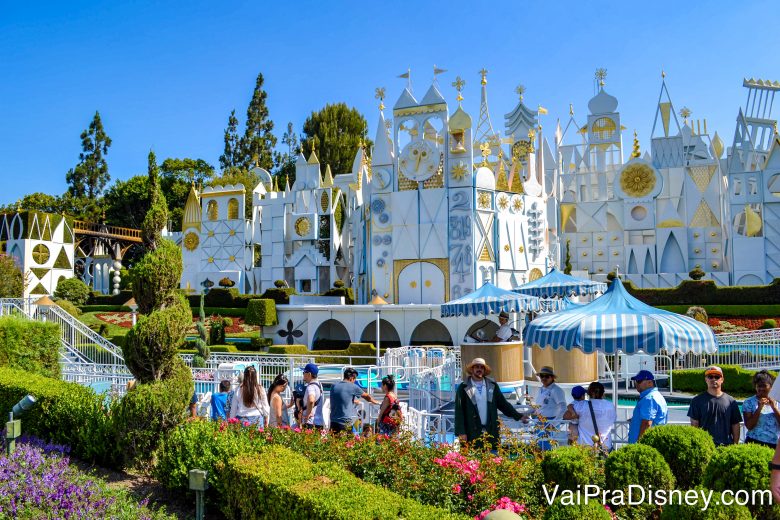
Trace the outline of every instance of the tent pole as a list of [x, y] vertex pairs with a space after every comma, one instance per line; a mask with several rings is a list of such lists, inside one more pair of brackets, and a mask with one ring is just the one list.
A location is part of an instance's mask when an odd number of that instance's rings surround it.
[[617, 412], [618, 404], [618, 376], [617, 378], [618, 371], [619, 361], [618, 363], [620, 352], [616, 350], [615, 355], [613, 375], [613, 403], [615, 411]]

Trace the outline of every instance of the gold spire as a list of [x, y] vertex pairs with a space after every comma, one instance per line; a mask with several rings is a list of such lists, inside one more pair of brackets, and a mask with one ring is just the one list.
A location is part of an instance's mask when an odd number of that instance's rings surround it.
[[199, 195], [195, 188], [194, 182], [193, 182], [190, 189], [187, 200], [185, 204], [184, 213], [182, 221], [182, 230], [185, 230], [189, 228], [201, 229], [201, 225], [202, 215]]
[[526, 91], [526, 87], [524, 85], [520, 84], [515, 88], [516, 95], [517, 93], [521, 102], [523, 99], [524, 92]]
[[452, 84], [453, 87], [455, 87], [458, 93], [456, 98], [459, 103], [463, 100], [462, 91], [463, 87], [464, 87], [466, 82], [459, 76], [457, 76], [455, 81]]
[[631, 156], [633, 158], [639, 158], [641, 155], [639, 141], [638, 139], [636, 130], [634, 130], [633, 149]]
[[333, 185], [333, 178], [331, 169], [330, 164], [326, 165], [326, 169], [324, 179], [322, 186], [325, 187], [332, 187]]
[[380, 100], [379, 106], [379, 110], [383, 110], [385, 107], [383, 103], [383, 101], [385, 97], [385, 91], [386, 91], [385, 87], [377, 87], [375, 90], [375, 98]]
[[572, 116], [574, 115], [573, 103], [572, 105], [570, 102], [569, 109], [569, 115]]
[[483, 85], [483, 86], [487, 84], [487, 80], [486, 77], [488, 72], [489, 71], [484, 68], [482, 68], [479, 72], [481, 76], [481, 85]]
[[272, 190], [273, 192], [277, 192], [279, 191], [278, 184], [278, 175], [275, 175], [273, 178], [273, 186]]

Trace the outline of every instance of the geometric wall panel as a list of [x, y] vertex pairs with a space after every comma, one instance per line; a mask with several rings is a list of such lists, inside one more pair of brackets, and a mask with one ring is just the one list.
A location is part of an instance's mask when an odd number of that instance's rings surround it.
[[719, 222], [707, 203], [703, 200], [702, 200], [696, 210], [690, 223], [690, 227], [715, 227], [719, 225]]

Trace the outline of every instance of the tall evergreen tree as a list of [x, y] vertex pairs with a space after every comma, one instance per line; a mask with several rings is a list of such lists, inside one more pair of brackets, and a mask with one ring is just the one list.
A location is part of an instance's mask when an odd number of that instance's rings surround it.
[[97, 110], [88, 128], [81, 133], [82, 147], [82, 152], [79, 156], [79, 164], [67, 172], [66, 179], [69, 185], [68, 192], [79, 199], [85, 197], [92, 200], [99, 196], [110, 179], [107, 162], [105, 158], [112, 141], [105, 131], [99, 114]]
[[150, 205], [142, 224], [142, 237], [144, 245], [147, 250], [156, 250], [161, 239], [161, 232], [167, 223], [168, 213], [167, 204], [160, 185], [159, 170], [154, 152], [150, 151], [148, 158], [148, 185], [150, 197]]
[[228, 120], [228, 125], [224, 132], [224, 148], [223, 153], [219, 159], [220, 165], [223, 171], [234, 167], [239, 166], [239, 162], [241, 158], [240, 141], [238, 134], [238, 126], [239, 122], [235, 115], [235, 109], [232, 110]]
[[287, 130], [284, 134], [281, 140], [283, 144], [287, 146], [287, 152], [282, 153], [276, 152], [275, 157], [276, 170], [275, 174], [278, 180], [278, 185], [283, 188], [287, 179], [292, 184], [295, 180], [295, 168], [296, 154], [298, 147], [298, 137], [295, 133], [292, 121], [287, 123]]
[[269, 112], [266, 105], [267, 93], [262, 89], [264, 80], [262, 73], [258, 73], [254, 92], [247, 110], [247, 116], [245, 132], [241, 140], [242, 160], [238, 164], [248, 169], [256, 164], [263, 168], [269, 170], [274, 166], [273, 153], [277, 140], [272, 132], [274, 124], [269, 117]]
[[303, 127], [303, 133], [302, 144], [304, 155], [308, 158], [312, 150], [312, 143], [315, 143], [316, 153], [323, 168], [329, 164], [334, 175], [351, 171], [353, 161], [361, 140], [366, 144], [366, 148], [370, 149], [372, 143], [366, 138], [367, 128], [367, 123], [365, 119], [356, 109], [348, 107], [345, 103], [328, 104], [322, 110], [312, 113], [306, 120]]

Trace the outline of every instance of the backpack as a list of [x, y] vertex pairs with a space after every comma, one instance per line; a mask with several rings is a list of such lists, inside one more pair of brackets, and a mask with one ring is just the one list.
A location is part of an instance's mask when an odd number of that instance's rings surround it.
[[294, 401], [294, 415], [296, 422], [300, 425], [302, 422], [303, 413], [306, 408], [304, 401], [303, 401], [306, 389], [311, 385], [315, 385], [319, 387], [320, 391], [320, 397], [314, 402], [313, 412], [318, 407], [324, 394], [324, 391], [321, 384], [317, 381], [313, 381], [306, 385], [302, 383], [298, 383], [293, 393]]

